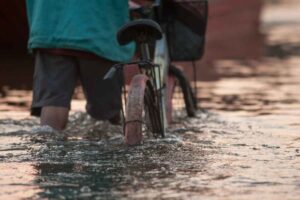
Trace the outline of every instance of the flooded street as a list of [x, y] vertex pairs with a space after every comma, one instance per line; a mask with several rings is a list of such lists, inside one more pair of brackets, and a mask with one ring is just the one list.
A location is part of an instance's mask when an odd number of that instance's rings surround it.
[[174, 124], [169, 128], [167, 137], [163, 139], [146, 138], [143, 145], [129, 148], [123, 144], [122, 127], [94, 121], [80, 111], [84, 106], [81, 100], [74, 101], [74, 111], [70, 118], [70, 123], [65, 133], [57, 133], [47, 129], [41, 129], [38, 125], [38, 119], [25, 117], [29, 114], [25, 110], [30, 102], [30, 92], [14, 95], [24, 101], [18, 110], [9, 111], [17, 106], [14, 98], [1, 100], [0, 129], [0, 199], [213, 199], [279, 199], [300, 199], [300, 36], [300, 1], [294, 0], [289, 4], [272, 4], [267, 7], [262, 17], [263, 23], [262, 29], [266, 35], [267, 55], [262, 60], [249, 62], [226, 60], [216, 63], [216, 71], [220, 80], [198, 82], [200, 106], [205, 111], [199, 111], [196, 118], [185, 118], [183, 114], [176, 118]]

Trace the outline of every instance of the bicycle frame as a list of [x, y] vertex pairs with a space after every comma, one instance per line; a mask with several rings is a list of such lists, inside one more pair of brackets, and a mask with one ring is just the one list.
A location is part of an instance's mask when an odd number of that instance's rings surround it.
[[[150, 54], [150, 48], [148, 43], [141, 43], [139, 44], [141, 52], [141, 58], [139, 61], [126, 63], [120, 63], [113, 66], [105, 76], [104, 79], [110, 79], [110, 77], [114, 76], [116, 72], [123, 69], [125, 65], [127, 66], [134, 65], [138, 65], [141, 74], [146, 75], [151, 83], [154, 87], [155, 91], [155, 95], [157, 96], [161, 115], [161, 119], [163, 119], [163, 135], [165, 135], [167, 126], [166, 104], [167, 100], [166, 82], [168, 74], [169, 58], [166, 37], [164, 36], [160, 40], [155, 41], [154, 55], [152, 60]], [[124, 111], [122, 108], [123, 117], [125, 120]], [[126, 98], [125, 101], [126, 104]]]
[[[123, 125], [125, 137], [125, 142], [130, 145], [134, 145], [140, 143], [143, 137], [143, 124], [146, 124], [155, 137], [160, 136], [164, 137], [166, 132], [167, 127], [172, 118], [172, 94], [175, 85], [175, 81], [179, 80], [180, 86], [184, 95], [184, 99], [188, 116], [191, 117], [195, 116], [196, 101], [188, 81], [181, 70], [170, 64], [169, 47], [167, 43], [167, 37], [165, 31], [167, 23], [161, 17], [161, 9], [160, 0], [156, 0], [154, 5], [148, 9], [140, 8], [134, 10], [140, 15], [137, 15], [138, 19], [132, 21], [120, 28], [117, 35], [118, 42], [122, 45], [127, 44], [132, 41], [135, 41], [139, 48], [139, 61], [117, 64], [112, 67], [105, 76], [104, 79], [109, 79], [115, 75], [118, 70], [122, 70], [126, 66], [134, 65], [139, 67], [139, 73], [133, 76], [129, 84], [128, 101], [126, 99], [125, 85], [123, 85], [124, 91], [124, 99], [126, 107], [126, 119], [125, 116], [124, 107], [122, 106]], [[142, 15], [145, 19], [140, 19]]]
[[[164, 123], [163, 126], [164, 127], [163, 134], [165, 134], [168, 125], [167, 120], [166, 108], [167, 98], [166, 85], [168, 73], [169, 59], [168, 49], [167, 44], [166, 37], [167, 36], [163, 35], [162, 39], [156, 41], [154, 51], [154, 58], [151, 60], [149, 44], [145, 43], [140, 44], [141, 54], [142, 63], [138, 63], [141, 73], [142, 73], [148, 76], [153, 85], [155, 86], [156, 94], [160, 100], [161, 117]], [[151, 61], [146, 63], [146, 67], [143, 61]]]
[[[168, 124], [166, 107], [167, 99], [167, 87], [166, 82], [167, 84], [168, 69], [170, 62], [167, 41], [165, 33], [163, 33], [163, 37], [155, 42], [154, 55], [154, 56], [152, 61], [154, 65], [159, 66], [155, 68], [154, 69], [155, 72], [153, 77], [156, 85], [160, 87], [156, 88], [159, 93], [160, 102], [164, 102], [160, 105], [160, 108], [162, 112], [162, 116], [161, 116], [164, 122], [164, 134], [165, 134]], [[160, 13], [161, 4], [161, 0], [155, 0], [152, 6], [156, 20], [156, 21], [160, 21], [161, 17], [161, 11]], [[146, 58], [150, 59], [150, 55]], [[149, 53], [149, 48], [148, 51]], [[143, 50], [142, 53], [143, 54]]]
[[167, 120], [167, 113], [166, 109], [167, 97], [167, 87], [166, 82], [167, 84], [168, 68], [170, 63], [168, 50], [166, 37], [164, 33], [163, 36], [161, 40], [156, 41], [153, 62], [160, 67], [156, 68], [155, 67], [156, 72], [156, 76], [158, 76], [154, 78], [159, 86], [159, 81], [161, 84], [161, 88], [159, 88], [161, 102], [164, 102], [161, 106], [162, 111], [163, 115], [162, 117], [164, 122], [164, 129], [166, 129], [168, 125]]

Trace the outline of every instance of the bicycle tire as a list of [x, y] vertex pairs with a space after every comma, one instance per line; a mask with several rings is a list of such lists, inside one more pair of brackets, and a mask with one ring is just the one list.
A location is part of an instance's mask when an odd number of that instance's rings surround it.
[[159, 109], [159, 105], [155, 99], [155, 94], [152, 85], [149, 81], [147, 75], [139, 74], [134, 76], [130, 84], [130, 87], [128, 92], [126, 112], [125, 133], [125, 143], [129, 145], [136, 145], [142, 142], [143, 136], [143, 124], [147, 124], [146, 125], [152, 133], [156, 138], [159, 134], [163, 136], [163, 125], [160, 114]]
[[189, 81], [186, 77], [182, 71], [175, 66], [174, 65], [170, 65], [169, 68], [169, 74], [175, 76], [179, 83], [179, 85], [183, 94], [184, 99], [185, 107], [188, 117], [195, 117], [198, 105], [197, 107], [197, 98], [196, 98], [194, 93], [193, 92]]

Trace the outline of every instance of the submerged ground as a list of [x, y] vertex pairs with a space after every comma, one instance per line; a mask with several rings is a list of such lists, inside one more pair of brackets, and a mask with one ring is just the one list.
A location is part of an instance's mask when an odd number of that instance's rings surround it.
[[[182, 114], [175, 121], [165, 139], [158, 139], [147, 138], [143, 145], [128, 148], [124, 145], [120, 127], [111, 125], [105, 122], [95, 122], [80, 112], [73, 112], [68, 129], [62, 134], [39, 129], [37, 119], [24, 118], [27, 114], [24, 110], [1, 112], [0, 123], [0, 199], [39, 199], [43, 198], [64, 199], [80, 198], [85, 199], [200, 199], [300, 199], [300, 89], [300, 3], [292, 0], [289, 4], [269, 5], [263, 16], [263, 30], [267, 35], [266, 42], [268, 53], [264, 60], [251, 62], [221, 61], [216, 64], [218, 76], [222, 76], [221, 80], [210, 82], [199, 82], [201, 105], [207, 112], [199, 111], [196, 118], [188, 119]], [[1, 109], [16, 108], [14, 103], [6, 104], [4, 102], [27, 102], [30, 97], [24, 92], [11, 92], [10, 99], [3, 100]], [[83, 102], [75, 101], [76, 106], [80, 108]]]

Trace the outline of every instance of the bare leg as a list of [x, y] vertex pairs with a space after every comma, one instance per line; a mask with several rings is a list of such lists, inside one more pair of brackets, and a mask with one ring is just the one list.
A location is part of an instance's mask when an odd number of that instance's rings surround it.
[[42, 108], [40, 121], [41, 125], [48, 125], [57, 130], [62, 130], [65, 128], [68, 121], [68, 119], [69, 109], [64, 107], [47, 106]]

